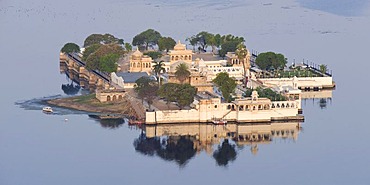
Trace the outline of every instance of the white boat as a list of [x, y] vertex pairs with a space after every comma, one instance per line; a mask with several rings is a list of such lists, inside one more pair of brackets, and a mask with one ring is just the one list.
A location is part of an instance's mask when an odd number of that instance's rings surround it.
[[53, 113], [53, 111], [51, 107], [43, 107], [42, 111], [43, 109], [43, 112], [49, 113]]
[[224, 125], [228, 122], [227, 121], [223, 119], [218, 119], [214, 118], [211, 120], [213, 124], [218, 125]]

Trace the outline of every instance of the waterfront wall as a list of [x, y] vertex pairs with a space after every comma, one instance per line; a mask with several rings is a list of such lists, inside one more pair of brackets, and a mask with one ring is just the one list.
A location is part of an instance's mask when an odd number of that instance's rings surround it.
[[294, 87], [294, 80], [297, 84], [298, 88], [304, 89], [307, 88], [317, 88], [321, 89], [326, 88], [332, 88], [336, 85], [333, 82], [333, 81], [332, 77], [300, 77], [295, 80], [293, 79], [295, 78], [259, 78], [258, 81], [262, 83], [263, 83], [263, 85], [268, 87], [283, 86], [290, 86]]
[[[245, 110], [239, 111], [237, 107], [234, 109], [227, 109], [227, 107], [233, 103], [227, 104], [222, 103], [221, 106], [204, 105], [200, 105], [197, 109], [183, 110], [166, 110], [150, 112], [146, 112], [146, 124], [152, 124], [175, 123], [200, 123], [211, 122], [215, 118], [222, 119], [233, 122], [269, 122], [273, 120], [289, 120], [302, 119], [298, 117], [298, 113], [299, 109], [296, 101], [282, 101], [280, 102], [272, 102], [269, 109], [265, 110]], [[279, 103], [279, 107], [277, 106]]]

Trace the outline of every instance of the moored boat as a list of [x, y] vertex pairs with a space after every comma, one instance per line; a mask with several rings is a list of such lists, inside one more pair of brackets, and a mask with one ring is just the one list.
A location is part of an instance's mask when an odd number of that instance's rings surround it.
[[53, 113], [53, 111], [51, 107], [43, 107], [42, 111], [46, 113]]
[[226, 120], [222, 119], [217, 119], [215, 118], [211, 120], [213, 124], [218, 125], [224, 125], [228, 122]]
[[127, 122], [131, 125], [140, 125], [144, 123], [144, 121], [138, 120], [131, 120], [131, 119]]

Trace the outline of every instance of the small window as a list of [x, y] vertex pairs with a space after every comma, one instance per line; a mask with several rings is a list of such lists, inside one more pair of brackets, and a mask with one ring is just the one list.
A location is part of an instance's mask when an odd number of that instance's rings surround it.
[[216, 105], [214, 105], [214, 107], [216, 110], [218, 106]]

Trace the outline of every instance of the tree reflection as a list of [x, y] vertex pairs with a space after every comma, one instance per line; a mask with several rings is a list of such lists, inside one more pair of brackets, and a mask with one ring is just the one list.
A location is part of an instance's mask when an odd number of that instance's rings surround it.
[[124, 122], [124, 120], [122, 119], [101, 119], [100, 122], [100, 124], [103, 128], [116, 129], [122, 126]]
[[323, 98], [321, 98], [319, 102], [319, 105], [321, 109], [322, 109], [326, 108], [327, 104], [327, 100]]
[[226, 166], [229, 162], [230, 161], [234, 161], [236, 158], [237, 154], [235, 149], [235, 145], [231, 144], [230, 144], [228, 139], [225, 139], [221, 145], [222, 146], [218, 146], [218, 149], [213, 153], [213, 157], [214, 157], [216, 161], [219, 166]]
[[74, 95], [78, 93], [80, 89], [80, 86], [78, 84], [74, 85], [73, 82], [73, 80], [71, 84], [62, 84], [61, 89], [62, 87], [63, 92], [68, 95]]
[[139, 137], [140, 138], [136, 139], [135, 138], [134, 145], [136, 151], [145, 155], [149, 155], [152, 156], [159, 150], [161, 146], [159, 137], [147, 138], [143, 132]]
[[167, 161], [174, 161], [181, 166], [184, 166], [188, 161], [190, 159], [195, 156], [196, 152], [193, 141], [190, 136], [172, 136], [168, 138], [163, 138], [162, 141], [159, 137], [147, 138], [145, 134], [141, 134], [138, 139], [134, 140], [134, 146], [136, 151], [145, 155], [155, 156], [155, 155]]
[[164, 145], [163, 144], [161, 148], [157, 153], [157, 155], [164, 159], [169, 161], [173, 161], [177, 162], [180, 166], [184, 166], [188, 161], [190, 159], [195, 155], [196, 151], [194, 148], [194, 144], [190, 136], [181, 136], [177, 137], [170, 137]]
[[124, 123], [125, 122], [124, 119], [120, 118], [101, 119], [99, 115], [87, 115], [91, 118], [92, 118], [96, 121], [100, 123], [101, 127], [109, 129], [116, 129], [122, 126]]

